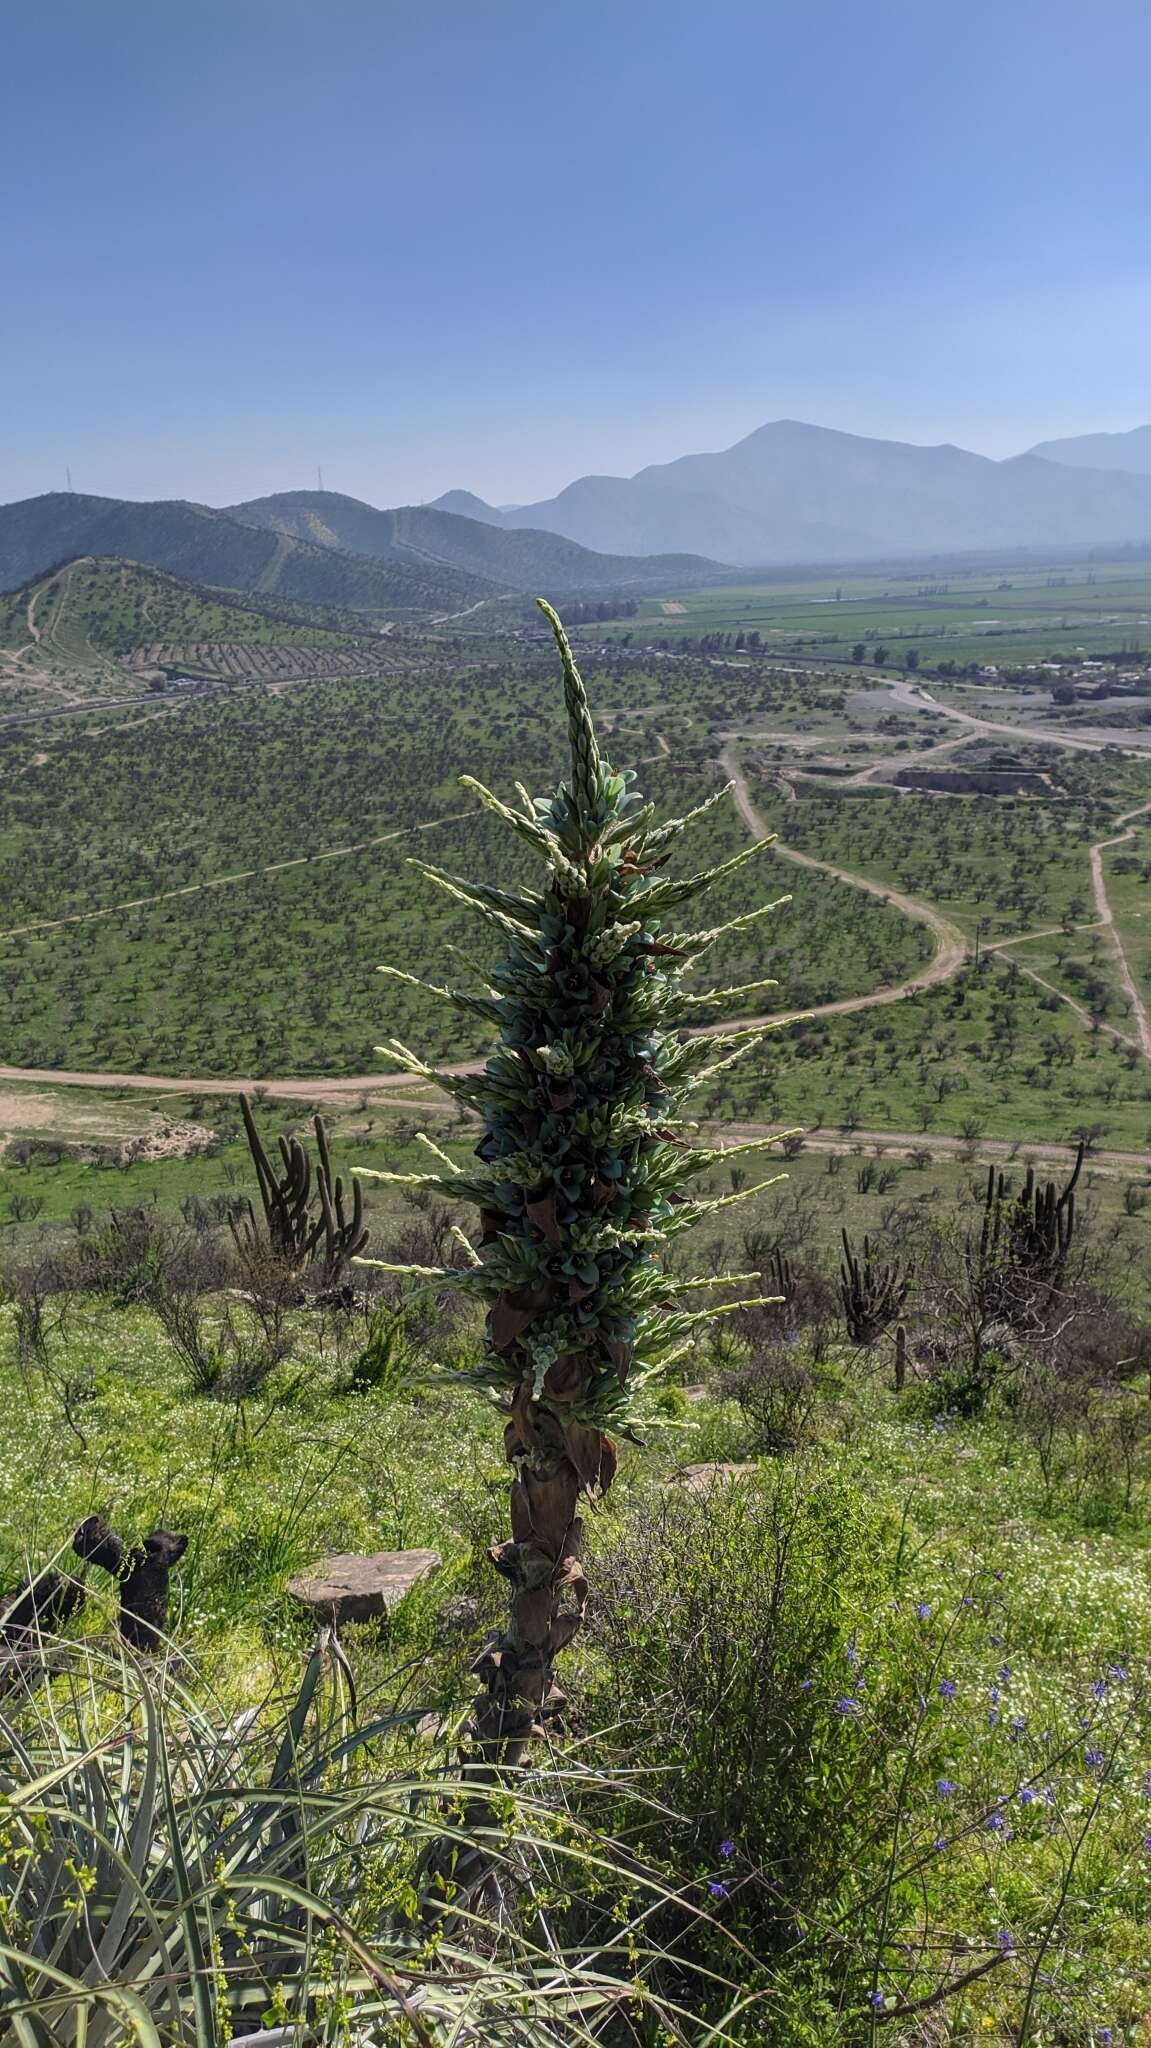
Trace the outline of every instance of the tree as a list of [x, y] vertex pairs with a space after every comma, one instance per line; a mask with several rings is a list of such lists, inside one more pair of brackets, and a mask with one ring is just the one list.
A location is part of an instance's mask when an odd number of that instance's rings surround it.
[[886, 664], [888, 657], [889, 650], [884, 644], [877, 644], [874, 649], [873, 656], [873, 661], [874, 665], [882, 667]]
[[866, 657], [866, 647], [864, 642], [858, 642], [853, 645], [852, 652], [852, 661], [857, 665], [863, 664]]
[[512, 810], [468, 775], [461, 780], [543, 860], [544, 873], [535, 889], [505, 889], [413, 864], [495, 925], [508, 949], [483, 993], [436, 990], [462, 1012], [495, 1026], [500, 1040], [480, 1073], [437, 1072], [395, 1041], [387, 1054], [479, 1113], [484, 1129], [473, 1164], [458, 1169], [445, 1155], [424, 1175], [384, 1174], [478, 1206], [481, 1226], [468, 1269], [386, 1267], [471, 1293], [487, 1305], [482, 1357], [452, 1380], [498, 1396], [509, 1463], [511, 1538], [489, 1553], [511, 1594], [508, 1626], [476, 1667], [486, 1687], [476, 1704], [477, 1771], [511, 1763], [566, 1703], [554, 1674], [555, 1657], [580, 1628], [589, 1588], [581, 1556], [580, 1496], [606, 1492], [618, 1458], [611, 1431], [631, 1436], [642, 1390], [680, 1354], [694, 1327], [754, 1301], [685, 1312], [681, 1294], [759, 1277], [720, 1275], [686, 1283], [664, 1268], [667, 1244], [698, 1219], [761, 1191], [754, 1185], [713, 1201], [689, 1199], [687, 1187], [699, 1171], [775, 1139], [722, 1151], [685, 1144], [678, 1113], [689, 1094], [760, 1042], [764, 1034], [744, 1028], [717, 1038], [680, 1035], [699, 1004], [744, 997], [765, 983], [695, 997], [682, 991], [682, 974], [725, 931], [753, 923], [771, 904], [710, 930], [674, 933], [666, 914], [755, 855], [762, 841], [708, 872], [677, 881], [662, 873], [687, 819], [656, 826], [651, 807], [601, 758], [583, 687], [559, 618], [541, 602], [553, 629], [564, 673], [572, 774], [553, 795]]
[[915, 672], [919, 667], [920, 657], [918, 648], [910, 647], [906, 651], [904, 659], [905, 668], [909, 672]]

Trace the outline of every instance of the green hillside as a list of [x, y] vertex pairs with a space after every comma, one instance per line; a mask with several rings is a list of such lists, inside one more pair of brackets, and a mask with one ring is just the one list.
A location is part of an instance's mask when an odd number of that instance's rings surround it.
[[32, 642], [29, 615], [50, 652], [81, 659], [90, 654], [126, 656], [148, 645], [209, 643], [341, 648], [355, 644], [352, 636], [298, 619], [294, 620], [222, 592], [211, 592], [131, 562], [83, 557], [0, 598], [0, 647], [18, 649]]
[[339, 493], [302, 491], [277, 494], [227, 508], [230, 518], [329, 548], [362, 555], [396, 556], [415, 565], [436, 563], [524, 590], [549, 592], [554, 596], [608, 590], [653, 592], [714, 582], [725, 573], [721, 565], [690, 554], [635, 556], [597, 553], [556, 533], [529, 529], [506, 529], [427, 505], [381, 510]]
[[57, 492], [0, 507], [0, 588], [13, 589], [78, 556], [114, 557], [144, 564], [194, 583], [385, 615], [451, 612], [499, 594], [499, 585], [448, 566], [402, 558], [359, 557], [241, 522], [215, 510], [179, 501], [134, 502]]

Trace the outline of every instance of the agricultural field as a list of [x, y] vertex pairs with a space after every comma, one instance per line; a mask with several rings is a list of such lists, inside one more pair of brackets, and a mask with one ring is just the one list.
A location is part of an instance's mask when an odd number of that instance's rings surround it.
[[[420, 989], [375, 974], [383, 964], [436, 983], [459, 945], [483, 968], [464, 910], [409, 864], [415, 858], [456, 873], [527, 872], [457, 779], [468, 771], [509, 797], [508, 759], [531, 784], [558, 771], [550, 663], [531, 646], [431, 641], [385, 675], [194, 700], [143, 724], [127, 711], [1, 734], [0, 844], [9, 921], [0, 939], [0, 1018], [10, 1066], [198, 1076], [361, 1075], [388, 1070], [374, 1048], [394, 1037], [440, 1060], [476, 1056], [484, 1033]], [[1094, 902], [1091, 849], [1151, 796], [1151, 766], [1138, 755], [1004, 741], [985, 707], [962, 724], [935, 694], [817, 671], [634, 657], [589, 672], [592, 700], [614, 753], [637, 764], [641, 787], [665, 809], [687, 809], [741, 771], [757, 824], [782, 844], [718, 885], [717, 922], [775, 896], [790, 898], [768, 920], [720, 940], [698, 988], [775, 982], [740, 1002], [744, 1014], [834, 1013], [771, 1038], [770, 1058], [733, 1077], [725, 1100], [745, 1119], [857, 1120], [864, 1128], [914, 1134], [929, 1125], [957, 1142], [974, 1123], [995, 1137], [1030, 1139], [1088, 1128], [1122, 1151], [1148, 1143], [1149, 1117], [1130, 989]], [[1130, 977], [1149, 1000], [1138, 836], [1103, 855], [1105, 876], [1118, 864], [1117, 932], [1131, 931]], [[1018, 761], [1020, 793], [967, 795], [899, 789], [908, 764], [985, 778]], [[727, 861], [748, 842], [749, 818], [728, 798], [693, 828], [699, 864]], [[948, 1090], [928, 1112], [930, 1049], [961, 997], [966, 1006]], [[923, 991], [891, 1006], [852, 1006], [926, 977]], [[932, 962], [945, 942], [954, 956], [936, 987]], [[988, 963], [975, 977], [950, 978], [976, 952]], [[1014, 1031], [993, 1021], [1005, 1003], [1019, 1016]], [[1052, 1048], [1036, 1082], [1034, 1046]]]
[[1069, 661], [1123, 651], [1151, 651], [1151, 567], [1143, 559], [990, 568], [947, 567], [937, 578], [928, 569], [869, 574], [825, 573], [789, 580], [783, 577], [723, 589], [687, 590], [647, 601], [638, 616], [586, 629], [591, 637], [672, 648], [714, 636], [738, 638], [759, 635], [755, 647], [775, 655], [799, 655], [818, 662], [848, 662], [856, 643], [865, 643], [867, 661], [876, 661], [875, 648], [886, 647], [889, 665], [903, 667], [908, 647], [915, 648], [925, 670], [945, 659], [963, 668], [971, 663], [1013, 667], [1046, 660]]
[[[512, 746], [535, 780], [555, 771], [537, 672], [509, 696], [498, 667], [455, 673], [445, 664], [418, 695], [405, 680], [296, 689], [288, 695], [192, 702], [176, 717], [91, 737], [72, 729], [37, 766], [27, 737], [5, 736], [8, 757], [21, 768], [0, 831], [11, 923], [0, 945], [3, 1031], [15, 1064], [188, 1074], [372, 1072], [374, 1045], [392, 1035], [442, 1058], [479, 1051], [483, 1035], [449, 1016], [435, 999], [374, 974], [382, 963], [438, 980], [451, 944], [467, 942], [467, 920], [457, 905], [407, 864], [414, 857], [460, 873], [487, 871], [498, 856], [495, 829], [457, 782], [465, 768], [510, 795], [504, 763]], [[773, 978], [787, 1007], [820, 1004], [906, 978], [923, 965], [931, 949], [923, 929], [826, 875], [787, 868], [771, 855], [718, 886], [716, 921], [737, 915], [770, 894], [790, 897], [767, 927], [731, 934], [709, 956], [707, 986]], [[647, 792], [668, 807], [689, 807], [718, 786], [715, 766], [690, 742], [679, 756], [650, 716], [629, 725]], [[747, 844], [747, 830], [729, 802], [699, 821], [692, 848], [701, 865], [730, 859]]]

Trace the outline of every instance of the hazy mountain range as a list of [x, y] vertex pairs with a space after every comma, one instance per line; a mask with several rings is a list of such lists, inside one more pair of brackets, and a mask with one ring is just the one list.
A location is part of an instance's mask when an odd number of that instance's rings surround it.
[[1144, 425], [1125, 432], [1098, 433], [1040, 443], [1029, 452], [1035, 455], [1064, 465], [1151, 475], [1151, 425]]
[[584, 476], [546, 501], [509, 508], [491, 507], [467, 491], [453, 490], [434, 502], [437, 508], [507, 529], [549, 529], [591, 548], [628, 554], [688, 550], [734, 564], [767, 565], [1023, 547], [1099, 545], [1151, 540], [1151, 428], [1057, 443], [999, 462], [947, 444], [933, 448], [879, 440], [783, 419], [763, 426], [727, 450], [649, 466], [632, 477]]
[[63, 562], [81, 556], [118, 557], [159, 569], [199, 585], [269, 595], [323, 607], [387, 614], [451, 613], [509, 593], [539, 591], [559, 597], [631, 588], [682, 588], [723, 575], [719, 565], [684, 555], [656, 561], [598, 555], [552, 532], [504, 531], [425, 506], [383, 511], [333, 492], [288, 492], [220, 510], [175, 499], [143, 502], [56, 492], [0, 507], [0, 589], [15, 589]]
[[1151, 427], [1050, 442], [1001, 462], [949, 445], [931, 447], [874, 439], [788, 420], [765, 425], [723, 452], [687, 456], [643, 469], [633, 477], [585, 476], [541, 503], [499, 509], [460, 489], [431, 504], [382, 510], [340, 493], [289, 491], [219, 509], [175, 499], [145, 502], [58, 492], [0, 507], [0, 589], [15, 589], [68, 559], [85, 556], [125, 558], [201, 585], [375, 615], [451, 616], [504, 596], [537, 591], [559, 598], [630, 591], [651, 594], [721, 581], [731, 568], [1046, 548], [1107, 547], [1151, 542]]

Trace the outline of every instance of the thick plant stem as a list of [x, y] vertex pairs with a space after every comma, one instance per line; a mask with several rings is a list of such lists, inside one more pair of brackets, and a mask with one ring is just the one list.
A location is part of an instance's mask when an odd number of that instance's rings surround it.
[[510, 1621], [501, 1639], [484, 1652], [476, 1669], [486, 1688], [475, 1706], [475, 1736], [481, 1754], [489, 1764], [517, 1762], [529, 1738], [545, 1733], [547, 1722], [561, 1712], [567, 1700], [555, 1677], [556, 1654], [572, 1641], [582, 1622], [588, 1588], [581, 1557], [582, 1523], [576, 1511], [580, 1487], [580, 1475], [561, 1450], [552, 1457], [523, 1462], [510, 1490], [511, 1541], [491, 1550], [492, 1561], [510, 1583]]

